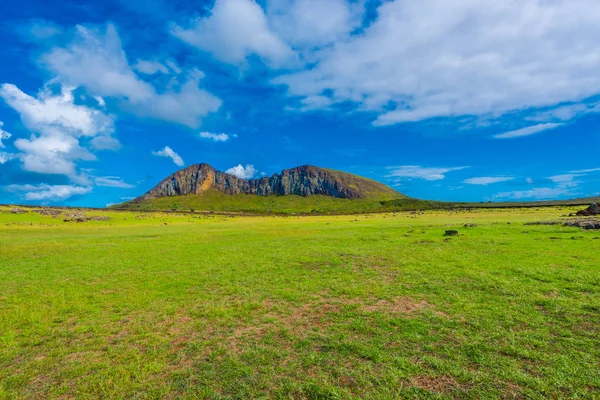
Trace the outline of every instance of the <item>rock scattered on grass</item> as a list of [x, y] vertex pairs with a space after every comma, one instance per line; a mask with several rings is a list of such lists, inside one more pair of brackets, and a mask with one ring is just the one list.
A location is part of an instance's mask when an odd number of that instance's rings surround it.
[[41, 215], [48, 216], [52, 216], [50, 217], [55, 218], [63, 213], [62, 212], [62, 211], [57, 209], [45, 208], [38, 210], [35, 211]]
[[547, 221], [531, 222], [524, 224], [529, 226], [536, 225], [544, 225], [549, 226], [560, 225], [568, 227], [575, 227], [585, 229], [587, 230], [600, 229], [600, 219], [575, 219], [564, 222], [558, 221]]
[[75, 213], [73, 214], [66, 215], [66, 218], [62, 221], [67, 222], [76, 222], [80, 223], [90, 221], [105, 221], [110, 220], [110, 217], [106, 216], [88, 216], [84, 214]]
[[577, 220], [569, 221], [564, 224], [566, 226], [572, 227], [576, 227], [588, 230], [593, 230], [600, 229], [600, 220], [596, 219], [584, 219], [580, 220]]
[[456, 230], [447, 230], [444, 235], [445, 236], [458, 236], [459, 234], [460, 233]]

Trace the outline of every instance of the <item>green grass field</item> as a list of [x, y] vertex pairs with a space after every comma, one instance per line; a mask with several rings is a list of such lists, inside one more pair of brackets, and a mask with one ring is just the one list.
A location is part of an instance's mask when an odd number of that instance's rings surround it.
[[[31, 209], [14, 215], [6, 206], [0, 213], [0, 398], [264, 399], [533, 398], [600, 398], [600, 232], [560, 226], [526, 226], [525, 222], [559, 219], [578, 208], [559, 208], [408, 213], [349, 216], [271, 217], [85, 211], [86, 215], [107, 216], [111, 219], [63, 223], [64, 214], [54, 218]], [[458, 229], [458, 237], [443, 237], [447, 229]]]

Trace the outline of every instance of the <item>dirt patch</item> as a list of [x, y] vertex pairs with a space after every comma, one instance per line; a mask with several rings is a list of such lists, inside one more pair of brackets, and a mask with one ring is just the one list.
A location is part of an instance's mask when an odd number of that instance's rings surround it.
[[452, 377], [446, 376], [419, 376], [411, 379], [411, 385], [418, 388], [432, 392], [442, 394], [446, 394], [452, 391], [452, 389], [457, 388], [460, 386]]
[[522, 392], [522, 388], [516, 384], [509, 382], [504, 383], [505, 388], [502, 395], [501, 394], [501, 399], [519, 399], [523, 397], [519, 394]]
[[63, 361], [70, 363], [89, 363], [93, 360], [101, 359], [103, 353], [99, 351], [84, 351], [82, 352], [77, 352], [68, 354], [64, 356]]
[[361, 307], [363, 310], [369, 312], [382, 312], [395, 313], [410, 314], [431, 307], [429, 303], [425, 301], [421, 301], [419, 302], [409, 297], [399, 297], [391, 301], [389, 300], [380, 300], [373, 304]]
[[[332, 299], [319, 297], [313, 302], [304, 304], [297, 307], [290, 307], [283, 304], [274, 303], [270, 301], [265, 301], [265, 306], [269, 307], [272, 309], [264, 316], [273, 320], [272, 326], [286, 329], [297, 335], [303, 336], [307, 332], [325, 328], [331, 324], [330, 315], [340, 312], [344, 305], [357, 304], [359, 300], [343, 298]], [[292, 310], [284, 315], [277, 311], [281, 309]]]

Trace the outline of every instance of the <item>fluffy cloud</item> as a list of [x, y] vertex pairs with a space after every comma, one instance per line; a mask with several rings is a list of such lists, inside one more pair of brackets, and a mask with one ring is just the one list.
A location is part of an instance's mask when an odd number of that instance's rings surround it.
[[20, 113], [23, 123], [31, 130], [44, 132], [55, 130], [63, 131], [75, 137], [88, 136], [92, 137], [105, 132], [112, 132], [113, 126], [113, 120], [101, 112], [85, 106], [75, 105], [72, 90], [68, 87], [63, 87], [60, 94], [54, 96], [47, 86], [38, 94], [37, 98], [27, 95], [14, 85], [10, 84], [1, 84], [0, 89], [0, 96], [5, 100], [7, 104]]
[[0, 152], [0, 165], [4, 164], [9, 161], [15, 158], [17, 157], [13, 154], [8, 153], [4, 152]]
[[255, 169], [253, 165], [246, 165], [245, 167], [241, 164], [238, 165], [227, 170], [226, 173], [236, 176], [242, 179], [251, 179], [255, 177], [258, 171]]
[[77, 177], [76, 161], [81, 160], [90, 161], [96, 159], [94, 155], [80, 144], [80, 140], [86, 138], [95, 141], [108, 141], [114, 143], [119, 143], [111, 135], [113, 131], [113, 122], [112, 118], [99, 111], [89, 107], [75, 104], [72, 92], [69, 88], [63, 86], [61, 94], [53, 94], [47, 86], [35, 97], [28, 95], [12, 84], [2, 84], [0, 88], [0, 96], [7, 104], [18, 112], [24, 125], [33, 132], [29, 139], [19, 139], [14, 142], [14, 146], [21, 152], [16, 155], [22, 162], [24, 170], [45, 174], [61, 174], [73, 178]]
[[[205, 77], [199, 70], [192, 69], [172, 79], [166, 87], [159, 91], [152, 85], [139, 78], [130, 65], [121, 44], [121, 40], [114, 26], [109, 24], [105, 31], [77, 26], [74, 39], [64, 48], [55, 48], [42, 56], [42, 62], [51, 72], [55, 73], [64, 84], [75, 87], [83, 87], [93, 96], [118, 98], [123, 109], [141, 117], [153, 118], [194, 127], [199, 126], [203, 117], [218, 110], [222, 102], [210, 93], [199, 88], [200, 81]], [[182, 72], [172, 62], [170, 67], [160, 64], [151, 65], [147, 62], [138, 62], [137, 67], [145, 73], [169, 71]]]
[[441, 180], [445, 179], [447, 173], [465, 169], [470, 167], [460, 167], [444, 168], [432, 167], [410, 166], [399, 166], [397, 167], [388, 167], [389, 174], [385, 177], [395, 179], [409, 178], [420, 179], [431, 181]]
[[118, 177], [112, 176], [108, 176], [104, 177], [97, 177], [93, 180], [96, 186], [107, 187], [123, 188], [125, 189], [132, 188], [135, 186], [125, 182]]
[[555, 123], [548, 123], [544, 124], [541, 124], [524, 128], [517, 130], [512, 131], [501, 134], [495, 135], [494, 138], [499, 139], [506, 139], [517, 138], [521, 137], [528, 136], [548, 130], [554, 129], [564, 125], [563, 124]]
[[53, 185], [41, 184], [39, 185], [9, 185], [6, 189], [11, 192], [22, 192], [25, 200], [34, 201], [60, 201], [65, 200], [75, 195], [84, 195], [90, 193], [93, 189], [89, 187], [66, 185]]
[[184, 162], [182, 158], [174, 151], [169, 147], [167, 145], [164, 149], [152, 153], [153, 155], [163, 157], [170, 158], [176, 165], [181, 167], [184, 166]]
[[[493, 2], [474, 0], [451, 2], [445, 0], [395, 1], [382, 2], [378, 10], [378, 18], [361, 32], [337, 41], [330, 47], [317, 51], [309, 68], [280, 76], [273, 83], [287, 85], [290, 95], [304, 97], [317, 96], [327, 92], [335, 103], [353, 102], [362, 109], [379, 112], [375, 125], [387, 125], [436, 117], [448, 117], [465, 115], [496, 116], [516, 110], [550, 107], [566, 102], [580, 104], [585, 99], [600, 93], [600, 76], [597, 72], [600, 67], [600, 42], [596, 39], [600, 34], [600, 3], [594, 0], [509, 0]], [[585, 106], [557, 113], [567, 117], [575, 112], [587, 112]]]
[[479, 185], [486, 186], [490, 184], [492, 184], [504, 182], [511, 181], [515, 179], [514, 177], [473, 177], [475, 178], [470, 178], [463, 181], [463, 183], [469, 184], [472, 185]]
[[210, 53], [217, 59], [224, 62], [234, 64], [243, 64], [249, 56], [255, 54], [273, 66], [280, 66], [288, 63], [296, 57], [290, 46], [271, 30], [266, 16], [262, 8], [253, 0], [216, 0], [210, 16], [203, 18], [197, 18], [192, 21], [188, 29], [174, 24], [171, 28], [172, 35], [189, 44], [199, 49]]
[[364, 9], [363, 1], [351, 3], [345, 0], [268, 0], [266, 9], [270, 24], [274, 30], [285, 40], [293, 46], [302, 48], [318, 47], [328, 45], [338, 40], [343, 39], [354, 29], [360, 26]]
[[215, 134], [217, 133], [205, 132], [200, 132], [199, 136], [204, 139], [208, 139], [217, 142], [226, 142], [231, 139], [229, 138], [234, 138], [238, 136], [236, 134], [230, 135], [223, 133]]
[[5, 148], [5, 146], [2, 142], [2, 140], [6, 139], [10, 139], [12, 136], [11, 134], [3, 130], [2, 128], [4, 124], [1, 120], [0, 122], [0, 148]]

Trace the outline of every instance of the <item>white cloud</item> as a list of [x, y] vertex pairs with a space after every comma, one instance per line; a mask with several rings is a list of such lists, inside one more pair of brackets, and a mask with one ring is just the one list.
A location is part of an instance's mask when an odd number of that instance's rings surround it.
[[45, 41], [63, 33], [63, 29], [58, 25], [52, 22], [43, 20], [34, 20], [29, 24], [22, 27], [17, 27], [17, 31], [26, 39], [30, 41], [37, 42]]
[[256, 175], [258, 171], [255, 169], [253, 165], [246, 165], [245, 167], [241, 164], [231, 168], [226, 171], [224, 171], [228, 174], [230, 174], [242, 179], [251, 179], [256, 176]]
[[102, 112], [85, 106], [75, 105], [72, 90], [68, 87], [63, 87], [61, 94], [55, 95], [46, 87], [39, 93], [37, 98], [27, 95], [14, 85], [5, 83], [0, 86], [0, 96], [5, 100], [7, 104], [20, 113], [23, 123], [30, 129], [36, 131], [59, 130], [67, 132], [75, 137], [88, 136], [92, 137], [105, 132], [112, 132], [113, 126], [113, 120]]
[[120, 177], [110, 176], [104, 177], [97, 177], [93, 180], [96, 186], [106, 187], [125, 188], [125, 189], [134, 187], [134, 185], [129, 184], [120, 179]]
[[170, 158], [176, 165], [181, 167], [184, 166], [184, 162], [182, 158], [174, 151], [169, 147], [167, 145], [165, 148], [159, 151], [153, 152], [152, 153], [153, 155], [163, 157]]
[[268, 0], [266, 9], [270, 24], [277, 33], [285, 40], [294, 46], [301, 47], [311, 47], [327, 45], [344, 38], [354, 29], [360, 26], [364, 9], [364, 1], [350, 3], [345, 0]]
[[171, 26], [171, 34], [183, 41], [199, 49], [210, 53], [218, 60], [232, 64], [243, 64], [249, 56], [256, 54], [273, 66], [285, 65], [294, 59], [295, 55], [290, 46], [286, 43], [271, 30], [266, 16], [262, 8], [253, 0], [216, 0], [210, 16], [203, 18], [196, 18], [190, 22], [191, 27], [187, 29], [177, 25]]
[[237, 137], [237, 134], [230, 135], [223, 133], [218, 133], [220, 134], [208, 132], [202, 132], [198, 135], [202, 138], [211, 140], [217, 142], [226, 142], [232, 138], [233, 136], [233, 138]]
[[183, 72], [177, 65], [174, 61], [170, 60], [167, 60], [165, 64], [173, 73], [178, 74], [182, 73]]
[[9, 161], [17, 157], [13, 154], [4, 152], [0, 152], [0, 165], [4, 164]]
[[[55, 48], [42, 56], [42, 62], [51, 72], [55, 73], [64, 84], [75, 87], [83, 87], [93, 96], [118, 98], [123, 109], [141, 117], [152, 118], [181, 124], [195, 128], [199, 126], [203, 117], [218, 110], [222, 101], [198, 86], [205, 75], [194, 68], [179, 77], [170, 81], [168, 85], [160, 90], [139, 78], [129, 64], [118, 34], [115, 27], [109, 24], [105, 31], [77, 26], [74, 39], [65, 48]], [[148, 64], [137, 64], [148, 73], [151, 68]], [[177, 68], [175, 64], [171, 62], [172, 67]]]
[[[597, 39], [600, 34], [600, 3], [595, 0], [507, 0], [494, 2], [431, 0], [412, 1], [397, 0], [382, 2], [378, 9], [378, 18], [359, 34], [347, 35], [326, 48], [315, 51], [310, 66], [306, 69], [279, 76], [273, 83], [286, 85], [291, 96], [307, 97], [321, 95], [327, 90], [335, 102], [353, 101], [361, 109], [379, 112], [375, 125], [387, 125], [436, 117], [452, 117], [465, 115], [494, 116], [517, 110], [552, 107], [565, 102], [579, 104], [585, 99], [600, 93], [600, 56], [600, 43]], [[573, 111], [562, 110], [556, 113], [566, 119]], [[397, 109], [387, 110], [390, 102], [397, 104]]]
[[7, 190], [13, 192], [24, 192], [24, 196], [25, 200], [34, 201], [58, 201], [65, 200], [75, 195], [84, 195], [89, 193], [92, 191], [92, 187], [87, 187], [67, 185], [53, 185], [41, 184], [39, 185], [10, 185], [6, 187]]
[[7, 104], [19, 113], [24, 124], [27, 128], [34, 132], [29, 139], [19, 139], [14, 142], [14, 146], [21, 152], [16, 155], [22, 162], [24, 170], [45, 174], [62, 174], [73, 178], [77, 176], [76, 161], [81, 160], [90, 161], [96, 159], [94, 155], [81, 145], [80, 140], [84, 138], [92, 139], [92, 143], [107, 141], [114, 144], [119, 142], [110, 136], [113, 131], [113, 119], [101, 112], [92, 108], [75, 104], [72, 90], [64, 86], [61, 93], [54, 95], [47, 86], [34, 97], [28, 95], [12, 84], [2, 84], [0, 88], [0, 97], [4, 99]]
[[388, 167], [390, 173], [386, 176], [389, 178], [410, 178], [421, 179], [429, 181], [436, 181], [445, 179], [447, 173], [465, 169], [470, 167], [456, 167], [446, 168], [432, 167], [410, 166], [399, 166], [397, 167]]
[[334, 104], [334, 101], [330, 98], [326, 96], [316, 95], [318, 96], [310, 96], [300, 99], [301, 107], [299, 107], [299, 111], [304, 111], [323, 110]]
[[491, 184], [499, 183], [504, 182], [511, 181], [515, 179], [514, 177], [475, 177], [464, 180], [463, 182], [467, 184], [474, 185], [481, 185], [485, 186]]
[[575, 171], [573, 171], [573, 173], [580, 174], [585, 174], [597, 172], [600, 172], [600, 168], [595, 168], [591, 169], [587, 169]]
[[[571, 197], [575, 197], [580, 194], [576, 191], [581, 182], [575, 179], [586, 175], [583, 173], [569, 173], [567, 174], [556, 175], [547, 178], [555, 184], [553, 187], [546, 187], [536, 188], [528, 190], [504, 192], [500, 193], [495, 196], [500, 199], [506, 199], [519, 200], [524, 199], [553, 200], [558, 198], [567, 196]], [[533, 183], [532, 179], [531, 181], [527, 183]]]
[[494, 138], [499, 139], [508, 139], [521, 137], [528, 136], [548, 130], [554, 129], [564, 125], [565, 124], [553, 123], [547, 123], [545, 124], [541, 124], [524, 128], [517, 130], [512, 131], [501, 134], [495, 135]]
[[561, 175], [557, 175], [549, 177], [550, 180], [555, 183], [568, 183], [572, 182], [575, 178], [583, 176], [583, 174], [563, 174]]
[[110, 150], [115, 151], [121, 148], [121, 143], [116, 139], [110, 136], [102, 135], [103, 136], [98, 136], [94, 138], [90, 141], [91, 146], [96, 150]]
[[167, 74], [169, 73], [169, 69], [161, 63], [156, 61], [138, 60], [137, 61], [133, 68], [137, 71], [143, 74], [149, 75], [153, 75], [160, 72], [160, 73]]
[[515, 200], [528, 199], [549, 200], [553, 200], [563, 196], [576, 196], [577, 194], [573, 192], [573, 188], [568, 186], [558, 186], [556, 187], [546, 187], [530, 189], [531, 190], [503, 192], [498, 194], [495, 197], [499, 199], [508, 199]]
[[2, 142], [2, 140], [6, 139], [6, 140], [11, 138], [12, 136], [11, 134], [3, 130], [2, 128], [4, 124], [1, 120], [0, 123], [0, 148], [5, 148], [5, 146]]

